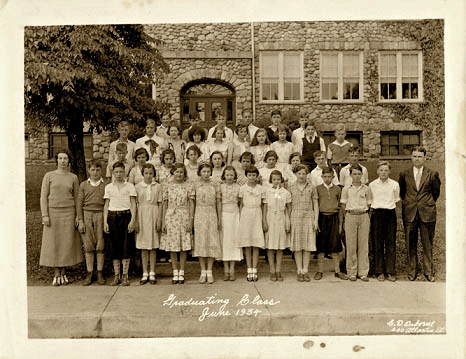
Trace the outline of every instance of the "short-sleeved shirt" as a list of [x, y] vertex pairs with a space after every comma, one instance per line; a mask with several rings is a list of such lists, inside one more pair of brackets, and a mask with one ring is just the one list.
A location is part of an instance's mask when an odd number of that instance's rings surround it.
[[108, 184], [105, 188], [104, 199], [109, 199], [109, 211], [120, 211], [129, 210], [131, 207], [131, 202], [130, 197], [137, 197], [137, 193], [133, 184], [126, 182], [119, 188], [116, 184], [112, 183]]
[[389, 178], [384, 182], [378, 178], [370, 183], [369, 187], [371, 191], [372, 201], [371, 207], [375, 209], [396, 209], [396, 202], [400, 201], [400, 188], [398, 182]]
[[329, 187], [322, 183], [316, 187], [316, 189], [319, 199], [319, 211], [322, 213], [330, 214], [338, 212], [339, 210], [341, 195], [341, 190], [339, 186], [332, 183]]
[[[351, 165], [349, 164], [347, 165], [341, 169], [340, 174], [340, 185], [344, 186], [348, 186], [352, 184], [352, 178], [350, 172]], [[367, 168], [359, 164], [359, 165], [362, 169], [361, 183], [363, 184], [367, 184], [368, 182], [368, 173]]]
[[353, 185], [347, 186], [343, 188], [340, 202], [346, 205], [346, 210], [350, 210], [363, 211], [367, 210], [371, 204], [371, 192], [368, 186], [362, 184], [358, 188]]
[[265, 202], [266, 194], [264, 187], [260, 185], [256, 185], [255, 187], [251, 187], [247, 184], [241, 186], [238, 197], [242, 199], [244, 207], [260, 207], [263, 202]]

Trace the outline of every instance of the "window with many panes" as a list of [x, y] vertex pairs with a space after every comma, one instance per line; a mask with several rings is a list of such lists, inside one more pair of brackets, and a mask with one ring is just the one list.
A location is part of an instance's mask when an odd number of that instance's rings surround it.
[[[68, 149], [68, 140], [66, 134], [62, 133], [51, 133], [49, 137], [49, 158], [53, 159], [59, 150]], [[86, 159], [93, 159], [93, 134], [84, 134], [83, 142], [84, 146], [84, 153]]]
[[359, 52], [323, 52], [321, 55], [321, 64], [320, 68], [321, 77], [320, 81], [321, 93], [321, 101], [362, 101], [363, 97], [363, 55]]
[[304, 101], [304, 81], [303, 58], [303, 53], [294, 51], [284, 51], [280, 52], [270, 51], [265, 51], [260, 53], [260, 96], [262, 102], [275, 102], [300, 101]]
[[382, 131], [381, 134], [381, 156], [407, 156], [411, 155], [411, 151], [413, 147], [420, 145], [420, 131]]
[[417, 101], [422, 100], [422, 54], [419, 50], [415, 52], [383, 52], [379, 53], [379, 71], [380, 101]]

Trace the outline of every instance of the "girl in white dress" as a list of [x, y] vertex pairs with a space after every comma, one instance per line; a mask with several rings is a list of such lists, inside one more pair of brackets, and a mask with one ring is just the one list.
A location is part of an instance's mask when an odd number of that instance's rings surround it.
[[241, 170], [240, 158], [243, 153], [249, 150], [249, 143], [247, 140], [248, 134], [248, 130], [246, 125], [242, 124], [238, 124], [235, 129], [236, 135], [233, 140], [232, 151], [232, 166], [237, 170]]
[[[144, 180], [142, 173], [142, 169], [143, 167], [149, 159], [149, 155], [146, 149], [144, 148], [140, 148], [136, 150], [134, 158], [136, 163], [135, 165], [130, 171], [128, 178], [128, 182], [129, 182], [135, 185], [140, 182]], [[155, 171], [154, 174], [155, 176]]]
[[265, 166], [264, 159], [265, 154], [270, 150], [270, 142], [267, 135], [267, 131], [263, 128], [259, 128], [256, 132], [252, 141], [250, 147], [249, 151], [253, 154], [257, 169], [259, 169]]
[[235, 273], [235, 262], [242, 260], [242, 249], [240, 245], [238, 233], [239, 229], [239, 192], [240, 186], [236, 183], [237, 175], [235, 168], [231, 166], [226, 166], [223, 172], [222, 179], [224, 181], [221, 185], [222, 211], [222, 227], [221, 231], [222, 257], [224, 265], [224, 275], [223, 280], [225, 281], [229, 280], [233, 282], [236, 278]]
[[[245, 172], [248, 182], [244, 185], [240, 187], [239, 195], [240, 201], [240, 209], [239, 240], [242, 247], [244, 247], [247, 266], [247, 281], [258, 281], [257, 268], [259, 252], [259, 248], [264, 248], [264, 232], [267, 232], [268, 227], [266, 219], [267, 215], [267, 209], [265, 203], [265, 192], [262, 186], [258, 184], [259, 171], [256, 167], [251, 165], [247, 168]], [[259, 223], [263, 223], [261, 227]]]
[[206, 130], [199, 126], [193, 125], [191, 129], [189, 130], [188, 135], [188, 142], [186, 148], [192, 147], [190, 146], [195, 145], [200, 149], [201, 154], [198, 160], [199, 163], [203, 161], [207, 161], [209, 158], [209, 153], [206, 142]]
[[277, 170], [273, 170], [270, 175], [269, 181], [271, 185], [267, 190], [266, 194], [268, 230], [265, 234], [265, 243], [267, 250], [268, 258], [270, 269], [270, 281], [284, 281], [281, 272], [281, 264], [283, 256], [283, 250], [290, 247], [290, 238], [289, 234], [290, 230], [291, 196], [290, 192], [283, 188], [283, 184], [284, 180], [281, 172]]
[[[139, 283], [143, 285], [150, 281], [150, 284], [156, 284], [155, 274], [156, 254], [156, 249], [159, 248], [159, 231], [161, 230], [162, 214], [161, 208], [162, 198], [162, 186], [155, 181], [155, 169], [153, 165], [149, 163], [142, 166], [142, 171], [143, 181], [137, 183], [135, 187], [137, 194], [137, 214], [138, 230], [136, 233], [136, 248], [141, 249], [141, 255], [143, 271], [143, 275]], [[147, 269], [150, 264], [150, 270]]]
[[232, 158], [232, 145], [225, 137], [225, 128], [218, 127], [213, 131], [213, 135], [215, 140], [208, 142], [206, 146], [207, 146], [209, 156], [210, 156], [217, 151], [221, 153], [225, 162], [230, 165]]
[[281, 123], [278, 127], [278, 136], [279, 140], [272, 143], [271, 148], [273, 150], [278, 154], [278, 160], [277, 167], [280, 171], [284, 171], [286, 168], [288, 163], [289, 157], [295, 149], [292, 143], [287, 141], [287, 136], [289, 132], [289, 127]]

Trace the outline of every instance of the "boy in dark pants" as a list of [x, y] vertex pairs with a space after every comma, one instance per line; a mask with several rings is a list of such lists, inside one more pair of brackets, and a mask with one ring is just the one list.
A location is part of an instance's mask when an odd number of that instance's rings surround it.
[[340, 209], [341, 190], [339, 186], [332, 183], [334, 176], [334, 169], [325, 166], [322, 170], [322, 177], [323, 183], [316, 187], [319, 199], [319, 227], [320, 231], [317, 235], [316, 244], [318, 255], [318, 270], [313, 279], [318, 280], [322, 279], [323, 271], [324, 253], [331, 253], [335, 271], [335, 277], [346, 280], [347, 276], [340, 271], [340, 258], [339, 254], [342, 250], [342, 244], [340, 238], [340, 234], [342, 230], [342, 213]]
[[134, 233], [136, 222], [136, 200], [137, 194], [134, 185], [124, 180], [125, 176], [125, 168], [124, 164], [120, 162], [113, 163], [113, 170], [114, 182], [109, 184], [105, 188], [105, 192], [104, 197], [105, 201], [104, 210], [104, 229], [105, 233], [109, 233], [111, 248], [110, 252], [113, 260], [114, 272], [115, 276], [111, 285], [116, 285], [120, 284], [120, 260], [123, 264], [123, 275], [121, 279], [121, 284], [125, 286], [129, 285], [128, 275], [130, 260], [135, 248]]
[[100, 161], [96, 160], [92, 160], [89, 165], [88, 169], [89, 173], [89, 179], [80, 184], [78, 196], [78, 208], [77, 215], [79, 224], [78, 228], [82, 238], [85, 254], [87, 270], [87, 275], [82, 284], [86, 286], [92, 283], [94, 263], [94, 252], [96, 253], [97, 265], [97, 282], [101, 285], [106, 284], [102, 275], [102, 271], [104, 264], [103, 212], [104, 208], [104, 198], [105, 184], [101, 176], [102, 165]]
[[[396, 253], [396, 233], [397, 229], [396, 206], [396, 202], [400, 201], [400, 190], [398, 182], [389, 178], [391, 166], [387, 161], [380, 161], [377, 167], [377, 173], [380, 177], [369, 184], [372, 198], [370, 228], [373, 247], [374, 265], [374, 270], [378, 280], [384, 282], [386, 273], [389, 281], [396, 281], [395, 271]], [[384, 253], [384, 246], [385, 248], [385, 256]]]

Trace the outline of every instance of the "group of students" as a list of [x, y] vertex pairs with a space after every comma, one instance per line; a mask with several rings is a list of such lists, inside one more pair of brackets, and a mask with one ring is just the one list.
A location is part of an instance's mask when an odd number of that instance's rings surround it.
[[[101, 177], [101, 163], [93, 159], [89, 164], [89, 179], [80, 184], [78, 200], [79, 230], [82, 234], [88, 273], [83, 284], [88, 285], [92, 283], [94, 250], [102, 255], [103, 238], [99, 243], [89, 237], [102, 238], [101, 227], [110, 237], [108, 252], [112, 256], [114, 271], [113, 285], [129, 285], [128, 272], [131, 258], [136, 248], [141, 250], [143, 274], [139, 284], [155, 283], [156, 249], [169, 252], [173, 271], [172, 283], [184, 283], [185, 265], [188, 251], [200, 259], [200, 283], [213, 283], [212, 266], [216, 259], [224, 262], [224, 280], [236, 280], [235, 265], [245, 255], [248, 281], [258, 281], [257, 268], [260, 248], [266, 248], [271, 281], [283, 281], [281, 267], [284, 249], [291, 249], [296, 263], [298, 282], [310, 281], [309, 266], [312, 252], [317, 252], [318, 270], [313, 279], [319, 280], [323, 277], [324, 255], [332, 256], [336, 278], [368, 281], [369, 262], [368, 255], [369, 229], [378, 240], [374, 250], [375, 270], [379, 280], [395, 280], [396, 202], [400, 200], [398, 183], [389, 178], [390, 166], [388, 162], [380, 162], [377, 171], [379, 177], [368, 186], [367, 169], [359, 164], [359, 149], [345, 140], [345, 127], [339, 124], [335, 131], [336, 140], [325, 150], [325, 143], [317, 134], [314, 123], [300, 118], [300, 127], [290, 135], [288, 128], [280, 123], [281, 113], [272, 112], [272, 125], [266, 129], [254, 127], [249, 110], [243, 112], [243, 121], [232, 134], [226, 126], [224, 114], [220, 110], [216, 114], [217, 125], [207, 132], [195, 123], [200, 119], [192, 117], [192, 126], [184, 132], [190, 143], [178, 138], [181, 132], [173, 123], [155, 131], [155, 121], [148, 120], [144, 137], [133, 143], [127, 139], [129, 132], [127, 122], [117, 126], [121, 137], [111, 144], [106, 176], [112, 179], [106, 186]], [[346, 274], [340, 271], [343, 226], [346, 234]], [[103, 285], [102, 270], [103, 258], [98, 257], [97, 280]], [[96, 216], [102, 218], [103, 226], [94, 225]], [[135, 163], [127, 156], [133, 152]], [[371, 207], [373, 214], [370, 220], [368, 212]]]

